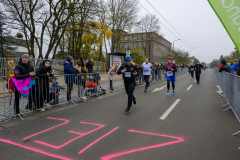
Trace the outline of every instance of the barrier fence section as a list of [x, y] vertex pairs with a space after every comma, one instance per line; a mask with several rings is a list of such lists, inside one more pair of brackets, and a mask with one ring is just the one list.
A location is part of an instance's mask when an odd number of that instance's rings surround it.
[[[21, 118], [23, 121], [23, 115], [31, 114], [38, 111], [44, 111], [53, 107], [57, 107], [63, 105], [69, 104], [73, 104], [80, 102], [86, 102], [88, 98], [93, 96], [96, 97], [111, 92], [110, 84], [107, 78], [107, 73], [106, 72], [98, 73], [85, 73], [73, 75], [56, 75], [48, 77], [36, 77], [32, 78], [29, 86], [29, 92], [23, 89], [19, 91], [21, 89], [12, 88], [12, 84], [18, 83], [14, 80], [10, 79], [6, 83], [2, 78], [3, 92], [0, 98], [0, 122], [6, 121], [18, 118]], [[151, 81], [157, 81], [161, 79], [165, 79], [164, 70], [152, 70]], [[121, 76], [118, 76], [121, 78], [113, 80], [112, 86], [115, 90], [119, 90], [124, 88], [124, 84]], [[136, 81], [139, 85], [144, 83], [143, 75], [141, 71], [136, 77]], [[179, 71], [175, 74], [178, 75], [188, 72], [188, 68], [179, 69]]]
[[[225, 98], [227, 102], [227, 104], [223, 105], [223, 107], [228, 105], [229, 107], [223, 111], [226, 111], [230, 109], [232, 110], [239, 122], [240, 122], [240, 84], [240, 77], [236, 75], [230, 73], [224, 72], [219, 72], [219, 70], [218, 69], [214, 69], [214, 73], [216, 77], [216, 79], [222, 91], [222, 93]], [[232, 135], [236, 135], [240, 133], [240, 131], [234, 134]]]

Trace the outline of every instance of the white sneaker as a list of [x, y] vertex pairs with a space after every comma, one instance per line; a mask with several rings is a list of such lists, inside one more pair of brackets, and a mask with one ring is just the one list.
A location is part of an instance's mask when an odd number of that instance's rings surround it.
[[45, 112], [45, 109], [43, 108], [39, 110], [42, 112]]

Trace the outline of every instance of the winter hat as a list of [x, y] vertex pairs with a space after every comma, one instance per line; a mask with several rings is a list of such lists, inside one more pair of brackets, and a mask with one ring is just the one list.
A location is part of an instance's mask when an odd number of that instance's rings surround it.
[[30, 58], [28, 54], [23, 54], [22, 57], [23, 59], [23, 57], [28, 59], [29, 61], [30, 59]]
[[125, 63], [126, 62], [132, 61], [131, 57], [129, 56], [128, 55], [125, 59]]
[[73, 57], [69, 55], [66, 57], [67, 62], [71, 63], [70, 62], [72, 61]]
[[222, 59], [222, 63], [223, 65], [226, 64], [226, 60]]
[[46, 62], [50, 62], [51, 65], [51, 61], [49, 60], [45, 60], [45, 64]]

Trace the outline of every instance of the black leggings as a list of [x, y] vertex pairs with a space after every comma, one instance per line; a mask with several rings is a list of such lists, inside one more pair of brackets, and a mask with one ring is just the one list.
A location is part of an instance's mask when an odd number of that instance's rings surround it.
[[[167, 83], [167, 87], [169, 91], [170, 89], [170, 81], [168, 79]], [[172, 89], [175, 90], [175, 85], [172, 81]]]
[[143, 76], [146, 83], [145, 89], [149, 89], [148, 88], [150, 82], [149, 81], [149, 75], [145, 75]]

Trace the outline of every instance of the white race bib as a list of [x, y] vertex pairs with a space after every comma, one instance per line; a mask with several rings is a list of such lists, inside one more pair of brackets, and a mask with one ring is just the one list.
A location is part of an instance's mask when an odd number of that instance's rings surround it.
[[194, 68], [191, 68], [191, 71], [194, 71]]
[[131, 77], [131, 72], [124, 72], [125, 77]]
[[173, 72], [171, 71], [167, 71], [167, 76], [173, 76]]

